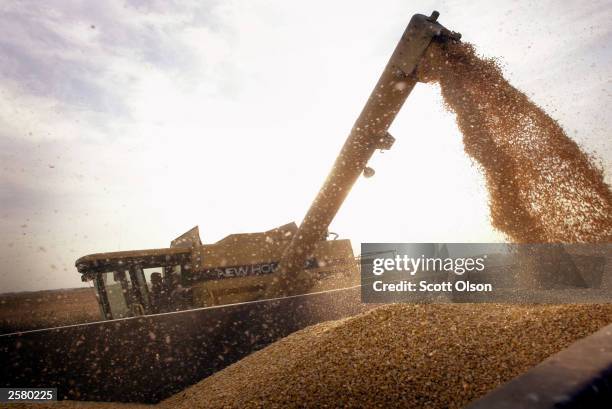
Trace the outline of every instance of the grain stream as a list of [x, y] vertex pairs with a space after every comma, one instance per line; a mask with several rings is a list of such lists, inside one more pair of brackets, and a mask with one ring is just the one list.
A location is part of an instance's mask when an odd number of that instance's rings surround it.
[[466, 153], [479, 164], [484, 173], [489, 194], [492, 225], [507, 235], [510, 240], [519, 243], [606, 243], [612, 240], [612, 194], [603, 177], [602, 171], [594, 165], [594, 161], [571, 140], [557, 122], [550, 117], [524, 94], [507, 82], [495, 60], [480, 58], [469, 43], [432, 43], [417, 71], [420, 81], [438, 83], [447, 108], [456, 115], [456, 121], [462, 134]]

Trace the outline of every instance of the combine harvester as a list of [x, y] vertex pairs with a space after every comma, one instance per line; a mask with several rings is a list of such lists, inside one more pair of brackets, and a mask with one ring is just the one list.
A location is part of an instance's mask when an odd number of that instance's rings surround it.
[[[93, 281], [103, 321], [63, 327], [0, 335], [1, 387], [57, 387], [59, 399], [155, 403], [175, 393], [274, 341], [308, 325], [354, 315], [371, 307], [360, 302], [359, 269], [349, 240], [329, 240], [328, 228], [359, 175], [370, 176], [374, 173], [367, 165], [374, 152], [391, 148], [394, 141], [388, 129], [416, 83], [415, 69], [431, 42], [460, 41], [460, 36], [437, 23], [438, 13], [434, 11], [430, 17], [418, 14], [413, 16], [343, 147], [330, 173], [299, 228], [292, 223], [261, 233], [233, 234], [214, 244], [201, 244], [197, 226], [171, 242], [170, 248], [94, 254], [77, 259], [76, 266], [84, 281]], [[151, 274], [149, 283], [144, 270], [154, 268], [162, 270]]]

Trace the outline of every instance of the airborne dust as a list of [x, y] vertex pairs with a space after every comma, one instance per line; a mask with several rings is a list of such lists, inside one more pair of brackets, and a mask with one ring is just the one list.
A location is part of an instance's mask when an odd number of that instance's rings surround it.
[[[612, 305], [514, 306], [480, 304], [476, 305], [387, 305], [348, 319], [320, 324], [298, 332], [252, 355], [161, 403], [161, 407], [179, 408], [204, 407], [276, 407], [309, 406], [428, 407], [437, 408], [460, 407], [510, 379], [575, 341], [612, 322]], [[464, 139], [465, 150], [483, 169], [489, 193], [492, 224], [515, 242], [567, 242], [606, 243], [612, 238], [612, 195], [600, 171], [553, 119], [505, 80], [494, 60], [479, 59], [471, 45], [463, 43], [432, 44], [418, 71], [419, 80], [439, 83], [445, 103], [455, 115]]]
[[[510, 306], [497, 304], [459, 305], [395, 305], [381, 307], [352, 318], [310, 327], [246, 358], [166, 401], [172, 407], [185, 407], [197, 403], [203, 407], [284, 407], [304, 405], [359, 407], [405, 407], [458, 408], [523, 372], [573, 342], [612, 322], [612, 305]], [[612, 238], [612, 196], [601, 171], [552, 118], [505, 80], [496, 61], [479, 58], [470, 44], [460, 43], [437, 44], [433, 43], [418, 70], [419, 80], [439, 83], [446, 106], [454, 113], [463, 136], [466, 153], [477, 161], [484, 173], [490, 197], [491, 223], [514, 243], [606, 243]]]

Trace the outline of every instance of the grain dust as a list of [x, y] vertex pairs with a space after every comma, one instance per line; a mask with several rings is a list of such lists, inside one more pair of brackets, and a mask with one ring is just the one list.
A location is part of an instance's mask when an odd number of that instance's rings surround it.
[[[612, 305], [513, 306], [490, 304], [443, 305], [387, 305], [348, 319], [320, 324], [295, 333], [240, 361], [161, 403], [162, 408], [237, 408], [354, 407], [459, 408], [532, 367], [547, 357], [612, 322]], [[555, 121], [504, 79], [495, 61], [480, 59], [468, 43], [432, 44], [417, 73], [422, 81], [439, 83], [445, 103], [455, 115], [464, 140], [465, 150], [483, 169], [489, 193], [492, 224], [515, 242], [609, 242], [612, 237], [612, 197], [601, 171]]]
[[[350, 319], [317, 325], [294, 334], [248, 357], [164, 402], [169, 407], [231, 408], [249, 407], [356, 407], [459, 408], [537, 364], [547, 357], [612, 321], [612, 305], [508, 306], [490, 305], [388, 305]], [[600, 170], [560, 126], [526, 96], [506, 82], [496, 61], [479, 58], [471, 45], [463, 43], [433, 44], [417, 72], [421, 81], [439, 83], [446, 106], [454, 113], [463, 138], [466, 153], [478, 163], [484, 172], [489, 194], [492, 225], [517, 243], [606, 243], [612, 238], [612, 196]]]

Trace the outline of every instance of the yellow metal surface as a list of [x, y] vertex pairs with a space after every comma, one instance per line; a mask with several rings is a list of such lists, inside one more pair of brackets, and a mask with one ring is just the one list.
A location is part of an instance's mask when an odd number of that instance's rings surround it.
[[[306, 293], [346, 287], [358, 284], [359, 280], [359, 269], [354, 257], [350, 240], [336, 240], [319, 242], [315, 248], [314, 254], [319, 266], [291, 273], [289, 280], [292, 286], [291, 294]], [[196, 284], [192, 287], [194, 306], [199, 307], [236, 303], [266, 298], [280, 297], [288, 294], [285, 279], [285, 272], [275, 272], [270, 274], [228, 278], [208, 281]], [[221, 251], [233, 251], [236, 258], [232, 261], [238, 264], [255, 264], [277, 260], [282, 253], [282, 247], [275, 252], [253, 248], [241, 253], [237, 247], [232, 249], [225, 249]], [[213, 247], [208, 247], [209, 257], [213, 255]], [[209, 266], [214, 267], [214, 261]], [[218, 257], [228, 253], [221, 253]]]
[[199, 246], [193, 249], [192, 262], [193, 271], [200, 271], [220, 267], [239, 266], [273, 262], [279, 260], [282, 253], [290, 241], [298, 227], [294, 222], [265, 232], [256, 233], [232, 234], [213, 244]]

